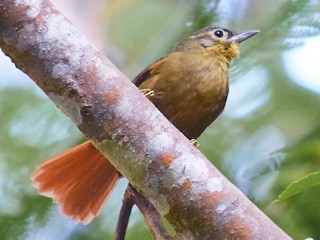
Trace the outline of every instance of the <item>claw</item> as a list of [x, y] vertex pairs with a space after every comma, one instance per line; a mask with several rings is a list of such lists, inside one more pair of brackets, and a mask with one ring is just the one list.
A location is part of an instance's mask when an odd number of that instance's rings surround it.
[[200, 146], [200, 145], [197, 141], [196, 139], [191, 139], [190, 142], [197, 148], [201, 147]]
[[141, 92], [148, 98], [152, 98], [153, 97], [155, 93], [154, 90], [150, 89], [140, 89]]

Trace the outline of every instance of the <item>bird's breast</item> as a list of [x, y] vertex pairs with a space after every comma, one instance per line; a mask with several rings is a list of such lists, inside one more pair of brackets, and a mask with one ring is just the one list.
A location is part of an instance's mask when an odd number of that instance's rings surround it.
[[167, 118], [181, 131], [190, 138], [197, 138], [204, 130], [222, 111], [225, 105], [226, 99], [228, 92], [228, 65], [217, 61], [212, 61], [208, 58], [189, 57], [189, 58], [181, 60], [175, 63], [174, 67], [170, 66], [164, 67], [165, 70], [159, 73], [153, 82], [155, 83], [152, 88], [155, 92], [154, 103]]

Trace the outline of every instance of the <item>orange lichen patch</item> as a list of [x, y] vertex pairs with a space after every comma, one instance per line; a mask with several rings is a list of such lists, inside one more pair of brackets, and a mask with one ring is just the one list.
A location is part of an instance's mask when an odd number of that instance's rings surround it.
[[115, 89], [111, 90], [113, 91], [108, 92], [104, 92], [102, 95], [103, 99], [110, 104], [116, 104], [118, 102], [119, 98], [120, 94], [119, 96], [119, 91]]
[[191, 189], [191, 182], [189, 178], [185, 179], [185, 180], [181, 186], [181, 187], [183, 190], [190, 189]]
[[30, 7], [23, 5], [19, 5], [21, 6], [17, 6], [17, 8], [16, 8], [19, 13], [21, 13], [19, 12], [23, 13]]
[[52, 9], [52, 13], [55, 14], [60, 14], [60, 12], [56, 9]]
[[207, 204], [209, 203], [216, 204], [219, 200], [221, 197], [220, 195], [215, 192], [203, 192], [199, 193], [199, 204], [205, 206], [209, 205]]
[[254, 229], [243, 227], [244, 223], [243, 224], [244, 219], [237, 216], [232, 217], [234, 218], [230, 218], [230, 221], [229, 219], [228, 224], [225, 224], [227, 231], [230, 235], [230, 237], [232, 237], [236, 236], [238, 240], [239, 239], [253, 239], [257, 236], [254, 233]]
[[168, 168], [173, 160], [176, 158], [175, 154], [170, 153], [167, 153], [160, 155], [158, 158], [159, 161], [163, 164], [165, 168]]

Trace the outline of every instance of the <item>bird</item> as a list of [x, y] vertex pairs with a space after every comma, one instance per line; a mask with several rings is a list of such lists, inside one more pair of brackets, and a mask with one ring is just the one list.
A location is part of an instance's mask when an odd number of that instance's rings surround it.
[[[221, 27], [206, 27], [196, 32], [178, 43], [171, 53], [151, 64], [133, 79], [133, 83], [143, 92], [172, 124], [191, 140], [198, 138], [203, 132], [220, 114], [224, 109], [228, 94], [229, 71], [232, 60], [239, 56], [239, 44], [257, 34], [259, 30], [251, 30], [239, 32], [234, 32]], [[87, 224], [100, 214], [104, 205], [121, 176], [121, 175], [113, 166], [92, 144], [89, 140], [71, 149], [50, 158], [38, 166], [31, 176], [32, 183], [40, 195], [52, 198], [54, 203], [58, 204], [61, 212], [78, 223]]]

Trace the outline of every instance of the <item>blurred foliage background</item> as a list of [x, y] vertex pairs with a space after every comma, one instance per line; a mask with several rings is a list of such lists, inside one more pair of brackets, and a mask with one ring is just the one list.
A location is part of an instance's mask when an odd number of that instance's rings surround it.
[[[170, 51], [179, 39], [205, 26], [217, 25], [236, 30], [260, 29], [261, 33], [243, 44], [240, 58], [233, 63], [231, 73], [231, 86], [227, 106], [222, 116], [200, 136], [201, 150], [222, 172], [287, 233], [295, 239], [320, 239], [320, 187], [315, 187], [280, 203], [274, 202], [278, 195], [292, 182], [312, 172], [319, 171], [320, 161], [320, 74], [319, 70], [320, 38], [320, 2], [316, 0], [234, 0], [216, 1], [202, 0], [198, 1], [186, 0], [100, 0], [88, 1], [71, 0], [62, 2], [53, 1], [62, 12], [125, 73], [132, 78], [146, 66]], [[83, 136], [76, 128], [25, 75], [15, 68], [10, 59], [1, 54], [0, 59], [0, 239], [30, 239], [34, 240], [65, 239], [112, 239], [123, 193], [127, 183], [125, 179], [121, 180], [102, 214], [89, 225], [77, 225], [60, 214], [57, 206], [52, 204], [51, 200], [37, 195], [29, 179], [31, 172], [42, 160], [71, 147], [84, 140]], [[152, 239], [139, 212], [134, 208], [126, 239]], [[306, 56], [307, 46], [310, 50]]]

